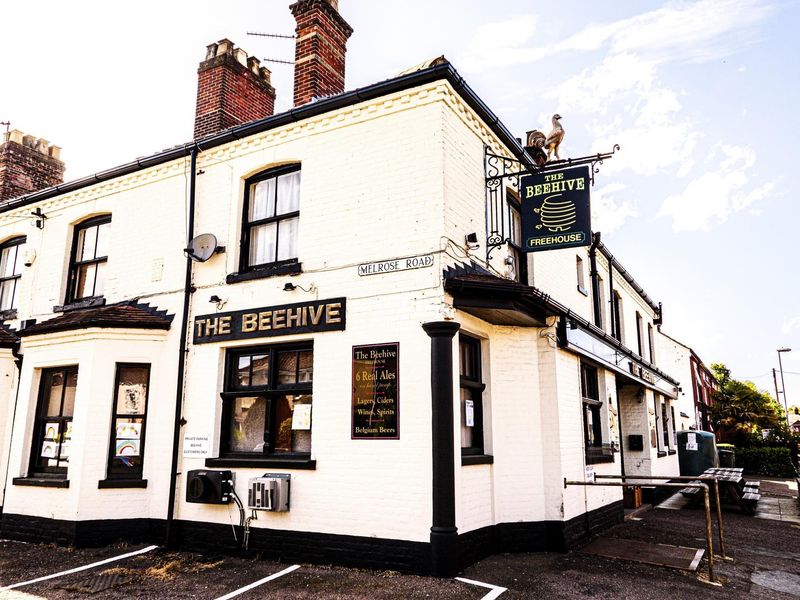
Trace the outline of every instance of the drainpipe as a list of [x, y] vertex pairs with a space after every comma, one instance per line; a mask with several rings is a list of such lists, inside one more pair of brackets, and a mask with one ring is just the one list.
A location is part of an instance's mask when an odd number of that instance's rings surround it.
[[9, 434], [9, 444], [7, 456], [8, 461], [6, 467], [6, 471], [3, 478], [2, 501], [0, 505], [0, 515], [2, 515], [2, 507], [4, 506], [8, 475], [10, 467], [11, 455], [14, 440], [13, 436], [17, 410], [21, 377], [21, 373], [23, 360], [23, 354], [19, 353], [19, 347], [11, 347], [12, 353], [15, 359], [15, 364], [18, 370], [15, 397]]
[[593, 240], [589, 250], [590, 266], [590, 276], [592, 283], [592, 294], [594, 318], [594, 322], [597, 327], [602, 327], [602, 318], [599, 288], [599, 276], [597, 268], [596, 254], [597, 248], [600, 242], [601, 235], [600, 231], [593, 234]]
[[[192, 261], [187, 253], [186, 260], [185, 279], [180, 338], [179, 356], [176, 390], [173, 442], [167, 515], [165, 543], [168, 548], [174, 544], [174, 518], [178, 469], [178, 457], [181, 429], [185, 422], [182, 415], [182, 409], [184, 397], [184, 379], [187, 349], [187, 340], [190, 300], [194, 289], [192, 285]], [[194, 237], [195, 196], [198, 146], [195, 142], [191, 147], [190, 156], [189, 198], [187, 233], [188, 238], [187, 243]]]

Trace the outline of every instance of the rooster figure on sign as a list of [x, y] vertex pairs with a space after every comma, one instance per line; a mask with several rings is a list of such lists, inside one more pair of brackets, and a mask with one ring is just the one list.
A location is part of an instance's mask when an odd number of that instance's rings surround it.
[[[559, 121], [562, 117], [558, 114], [554, 114], [552, 118], [552, 129], [548, 135], [538, 130], [532, 130], [527, 133], [526, 148], [529, 154], [533, 157], [536, 164], [541, 166], [550, 160], [552, 154], [555, 154], [556, 160], [560, 160], [559, 151], [560, 145], [563, 140], [565, 133], [564, 129]], [[545, 157], [544, 149], [548, 150]]]

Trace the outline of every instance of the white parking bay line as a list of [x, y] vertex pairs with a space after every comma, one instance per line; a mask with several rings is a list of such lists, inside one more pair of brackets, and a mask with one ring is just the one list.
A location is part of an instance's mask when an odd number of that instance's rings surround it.
[[454, 578], [461, 582], [486, 588], [491, 589], [489, 593], [483, 596], [481, 600], [494, 600], [507, 590], [507, 588], [473, 580], [459, 577]]
[[114, 562], [138, 555], [146, 553], [158, 548], [155, 544], [138, 550], [85, 565], [68, 570], [26, 581], [10, 585], [4, 587], [0, 587], [0, 592], [17, 588], [52, 579], [94, 568], [106, 564]]
[[300, 565], [293, 565], [281, 571], [245, 586], [218, 598], [215, 600], [226, 600], [233, 598], [259, 586], [263, 584], [288, 574], [300, 568]]

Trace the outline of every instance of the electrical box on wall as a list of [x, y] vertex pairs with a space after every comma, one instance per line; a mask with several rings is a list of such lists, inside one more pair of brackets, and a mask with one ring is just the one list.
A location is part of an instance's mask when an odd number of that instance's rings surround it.
[[290, 481], [290, 474], [271, 474], [267, 473], [260, 477], [250, 479], [248, 487], [248, 509], [277, 512], [284, 512], [289, 510]]
[[187, 473], [186, 501], [192, 503], [215, 504], [227, 504], [231, 501], [234, 479], [231, 470], [194, 470]]

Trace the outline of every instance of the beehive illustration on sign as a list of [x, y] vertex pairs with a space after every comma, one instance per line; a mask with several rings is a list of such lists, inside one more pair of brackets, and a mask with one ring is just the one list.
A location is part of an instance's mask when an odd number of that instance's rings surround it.
[[535, 225], [537, 229], [546, 228], [552, 232], [558, 232], [567, 231], [576, 223], [577, 217], [577, 213], [575, 205], [571, 200], [565, 199], [559, 199], [563, 194], [555, 194], [545, 198], [541, 207], [533, 210], [540, 215], [540, 224]]

